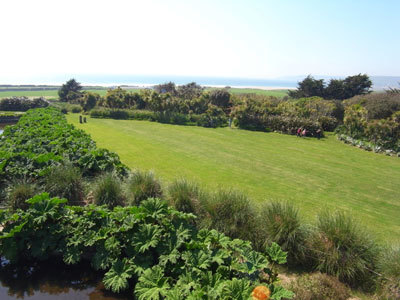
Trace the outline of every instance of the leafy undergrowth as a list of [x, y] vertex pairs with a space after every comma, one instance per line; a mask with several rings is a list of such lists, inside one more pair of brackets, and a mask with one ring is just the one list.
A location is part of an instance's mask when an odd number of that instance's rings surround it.
[[84, 131], [76, 129], [72, 125], [68, 124], [64, 115], [58, 110], [54, 108], [43, 108], [30, 110], [22, 116], [17, 124], [6, 128], [0, 140], [0, 182], [6, 180], [15, 180], [15, 178], [38, 178], [47, 174], [53, 166], [61, 164], [62, 161], [68, 161], [81, 169], [84, 175], [92, 176], [104, 171], [108, 171], [115, 170], [121, 174], [126, 173], [127, 169], [120, 161], [116, 154], [104, 149], [97, 148], [95, 142]]
[[277, 244], [272, 244], [263, 254], [253, 250], [250, 242], [230, 238], [214, 230], [198, 230], [192, 226], [194, 215], [176, 211], [161, 200], [152, 198], [146, 200], [138, 207], [116, 207], [112, 211], [100, 206], [91, 205], [86, 207], [66, 206], [66, 200], [50, 197], [46, 193], [35, 196], [26, 202], [31, 206], [25, 211], [19, 210], [15, 213], [5, 210], [0, 211], [0, 225], [4, 227], [0, 239], [0, 255], [14, 263], [26, 260], [48, 260], [55, 256], [62, 256], [65, 264], [72, 265], [88, 259], [94, 269], [104, 271], [103, 281], [106, 288], [117, 293], [130, 288], [138, 299], [249, 299], [255, 286], [266, 286], [271, 294], [271, 299], [291, 298], [293, 293], [276, 284], [277, 276], [275, 265], [286, 263], [286, 255]]

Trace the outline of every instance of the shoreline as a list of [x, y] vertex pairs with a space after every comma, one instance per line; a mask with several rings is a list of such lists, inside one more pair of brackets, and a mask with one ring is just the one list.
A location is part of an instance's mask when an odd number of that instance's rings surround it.
[[[105, 83], [93, 84], [82, 82], [81, 85], [84, 88], [92, 88], [90, 87], [99, 88], [111, 88], [120, 87], [126, 89], [134, 89], [151, 88], [159, 83], [131, 83], [127, 84], [109, 83]], [[229, 87], [233, 89], [247, 89], [270, 90], [291, 90], [296, 89], [296, 87], [278, 86], [266, 86], [244, 85], [223, 85], [203, 84], [199, 85], [205, 88], [222, 88]], [[17, 84], [6, 87], [1, 88], [0, 92], [5, 91], [10, 88], [16, 88], [18, 87], [24, 90], [24, 86], [31, 89], [39, 88], [58, 88], [63, 84], [57, 84], [51, 83], [53, 84], [42, 84], [38, 85], [32, 84], [17, 85]], [[176, 84], [176, 86], [181, 86], [180, 84]]]
[[[230, 88], [239, 89], [250, 89], [269, 90], [290, 90], [297, 89], [294, 87], [280, 87], [262, 86], [229, 86]], [[210, 88], [224, 88], [227, 86], [219, 85], [202, 85], [203, 87]]]

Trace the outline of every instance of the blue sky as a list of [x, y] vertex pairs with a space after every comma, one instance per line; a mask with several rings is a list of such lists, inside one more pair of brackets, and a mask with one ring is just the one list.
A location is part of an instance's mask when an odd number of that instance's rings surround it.
[[0, 23], [2, 42], [0, 49], [0, 82], [6, 79], [68, 73], [75, 74], [156, 74], [266, 78], [311, 74], [315, 75], [344, 76], [360, 73], [400, 76], [400, 41], [398, 37], [400, 26], [400, 1], [390, 0], [347, 0], [326, 1], [306, 0], [302, 1], [220, 0], [185, 1], [181, 0], [138, 1], [46, 0], [1, 0], [0, 5], [1, 14]]

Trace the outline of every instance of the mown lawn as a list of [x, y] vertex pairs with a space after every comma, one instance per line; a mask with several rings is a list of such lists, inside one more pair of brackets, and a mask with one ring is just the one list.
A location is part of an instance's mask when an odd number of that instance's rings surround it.
[[[58, 90], [42, 90], [22, 91], [12, 91], [4, 90], [0, 89], [0, 98], [4, 98], [16, 96], [16, 97], [20, 97], [24, 96], [29, 97], [39, 97], [54, 98], [58, 98]], [[95, 92], [101, 95], [105, 95], [107, 90], [106, 89], [102, 90], [96, 90], [89, 90], [87, 91]]]
[[209, 189], [217, 187], [234, 188], [245, 192], [256, 202], [275, 200], [286, 200], [294, 202], [300, 207], [302, 214], [309, 223], [315, 221], [315, 214], [324, 209], [344, 209], [354, 214], [361, 223], [382, 239], [393, 242], [400, 242], [400, 159], [372, 153], [341, 143], [331, 134], [321, 140], [291, 136], [274, 133], [253, 132], [227, 128], [209, 129], [198, 127], [170, 125], [141, 121], [132, 121], [97, 119], [88, 119], [88, 124], [79, 124], [78, 115], [67, 115], [69, 121], [88, 132], [100, 147], [107, 148], [118, 153], [124, 163], [130, 167], [154, 171], [166, 184], [175, 178], [184, 177], [194, 180]]

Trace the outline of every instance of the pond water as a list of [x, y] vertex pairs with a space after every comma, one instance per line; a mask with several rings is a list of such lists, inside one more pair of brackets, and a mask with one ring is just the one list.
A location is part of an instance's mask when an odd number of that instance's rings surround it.
[[126, 300], [134, 298], [130, 295], [132, 288], [129, 293], [122, 295], [117, 295], [105, 290], [102, 280], [102, 274], [91, 269], [89, 263], [82, 263], [76, 266], [67, 266], [60, 261], [56, 261], [24, 264], [19, 266], [11, 266], [1, 259], [0, 276], [0, 300], [20, 299], [37, 300], [87, 300]]

